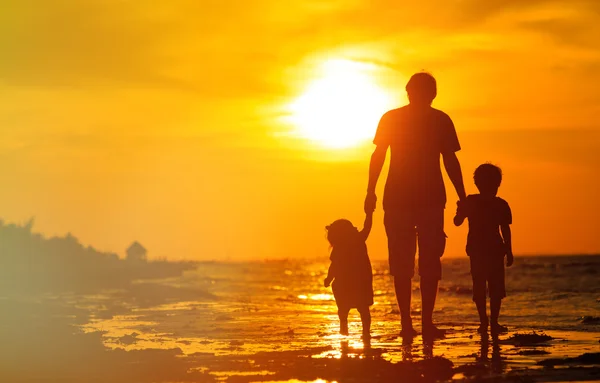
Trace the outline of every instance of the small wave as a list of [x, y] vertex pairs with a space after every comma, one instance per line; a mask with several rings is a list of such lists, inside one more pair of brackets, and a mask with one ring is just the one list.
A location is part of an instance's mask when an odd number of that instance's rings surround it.
[[524, 263], [517, 266], [521, 269], [535, 270], [544, 269], [548, 266], [544, 264], [538, 264], [534, 263], [530, 264]]
[[519, 355], [529, 356], [534, 355], [546, 355], [551, 353], [545, 350], [533, 349], [531, 350], [521, 350], [516, 353]]
[[600, 267], [600, 263], [598, 262], [570, 262], [572, 263], [567, 263], [560, 266], [564, 268], [583, 267], [591, 267], [598, 268]]
[[567, 299], [573, 296], [575, 294], [568, 292], [564, 293], [557, 293], [551, 296], [551, 299], [554, 300], [558, 300]]
[[472, 288], [463, 286], [450, 286], [448, 287], [440, 287], [438, 291], [452, 293], [459, 295], [472, 295]]
[[583, 324], [600, 324], [600, 317], [594, 316], [584, 316], [580, 318], [580, 322]]

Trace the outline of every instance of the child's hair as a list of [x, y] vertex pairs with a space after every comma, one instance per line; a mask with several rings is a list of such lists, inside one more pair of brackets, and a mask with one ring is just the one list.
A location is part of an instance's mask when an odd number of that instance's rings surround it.
[[327, 234], [327, 239], [332, 247], [338, 246], [348, 241], [348, 238], [353, 236], [356, 232], [356, 229], [350, 221], [346, 219], [338, 219], [331, 224], [326, 226]]
[[502, 171], [499, 167], [494, 165], [490, 163], [486, 163], [481, 165], [475, 170], [474, 175], [474, 181], [478, 189], [481, 191], [491, 190], [499, 188], [502, 180]]

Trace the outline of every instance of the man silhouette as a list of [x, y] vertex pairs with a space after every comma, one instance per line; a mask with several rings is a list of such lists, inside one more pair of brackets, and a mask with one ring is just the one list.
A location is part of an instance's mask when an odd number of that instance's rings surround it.
[[418, 241], [420, 286], [422, 301], [422, 337], [432, 339], [442, 337], [444, 332], [434, 325], [432, 318], [441, 272], [441, 257], [445, 249], [444, 214], [446, 195], [440, 165], [441, 154], [445, 169], [461, 201], [466, 198], [460, 164], [455, 152], [461, 149], [452, 120], [447, 114], [430, 106], [437, 93], [435, 78], [427, 73], [416, 73], [405, 86], [410, 103], [403, 107], [389, 111], [381, 117], [373, 143], [377, 145], [370, 162], [368, 187], [364, 207], [366, 212], [375, 210], [377, 200], [375, 189], [389, 146], [391, 153], [391, 160], [383, 198], [384, 222], [388, 243], [390, 272], [394, 279], [395, 290], [400, 312], [403, 337], [413, 337], [417, 334], [412, 325], [411, 311], [411, 280], [414, 275], [415, 257]]

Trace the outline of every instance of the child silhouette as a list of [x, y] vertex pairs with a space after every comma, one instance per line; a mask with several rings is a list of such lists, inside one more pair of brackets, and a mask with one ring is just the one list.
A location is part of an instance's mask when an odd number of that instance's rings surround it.
[[359, 231], [349, 220], [340, 219], [327, 226], [327, 238], [332, 248], [330, 258], [331, 262], [327, 276], [324, 281], [325, 288], [331, 285], [338, 309], [338, 314], [340, 321], [340, 333], [348, 336], [348, 314], [351, 308], [357, 308], [361, 317], [363, 339], [369, 339], [371, 319], [369, 308], [373, 303], [372, 270], [367, 250], [366, 242], [372, 226], [372, 212], [366, 215], [363, 230]]
[[498, 323], [501, 301], [506, 295], [505, 288], [504, 259], [506, 255], [506, 266], [510, 267], [513, 263], [510, 225], [512, 221], [511, 209], [506, 201], [496, 196], [502, 180], [502, 173], [500, 168], [491, 164], [482, 164], [474, 171], [474, 181], [481, 194], [469, 195], [463, 202], [459, 201], [454, 222], [456, 226], [460, 226], [467, 217], [469, 221], [469, 230], [466, 249], [467, 254], [470, 258], [470, 263], [473, 286], [473, 300], [476, 305], [480, 320], [479, 333], [487, 333], [488, 319], [486, 312], [486, 282], [490, 298], [491, 330], [493, 335], [508, 331], [506, 327]]

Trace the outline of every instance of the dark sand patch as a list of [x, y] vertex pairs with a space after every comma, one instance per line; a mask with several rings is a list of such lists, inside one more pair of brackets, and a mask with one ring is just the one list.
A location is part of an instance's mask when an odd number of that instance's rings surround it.
[[537, 363], [538, 365], [542, 365], [547, 367], [565, 365], [577, 365], [581, 366], [588, 365], [600, 365], [600, 353], [586, 353], [577, 357], [569, 358], [553, 358], [544, 360]]

